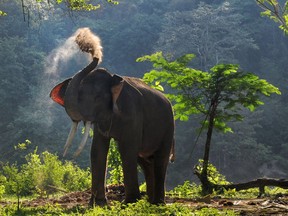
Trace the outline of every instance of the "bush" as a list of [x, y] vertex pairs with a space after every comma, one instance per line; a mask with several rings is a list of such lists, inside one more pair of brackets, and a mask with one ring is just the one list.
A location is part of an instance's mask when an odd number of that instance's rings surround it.
[[63, 178], [62, 182], [65, 189], [65, 190], [72, 191], [84, 190], [90, 187], [91, 183], [91, 176], [90, 169], [88, 168], [85, 170], [82, 169], [75, 165], [70, 161], [66, 161], [63, 166], [64, 167], [64, 171]]
[[90, 187], [90, 173], [89, 169], [83, 170], [71, 162], [61, 162], [57, 155], [50, 153], [46, 151], [42, 153], [37, 154], [37, 146], [33, 153], [30, 153], [25, 156], [26, 162], [20, 166], [15, 163], [10, 165], [8, 163], [2, 166], [0, 178], [0, 182], [3, 183], [0, 188], [0, 198], [1, 196], [1, 192], [7, 194], [15, 194], [18, 196], [25, 196], [32, 195], [37, 193], [41, 196], [48, 195], [56, 192], [59, 190], [74, 191], [86, 189]]
[[200, 196], [201, 192], [201, 186], [197, 185], [194, 183], [190, 183], [190, 181], [186, 181], [182, 184], [184, 185], [179, 185], [174, 188], [173, 190], [168, 192], [169, 195], [184, 198], [189, 198], [196, 197]]

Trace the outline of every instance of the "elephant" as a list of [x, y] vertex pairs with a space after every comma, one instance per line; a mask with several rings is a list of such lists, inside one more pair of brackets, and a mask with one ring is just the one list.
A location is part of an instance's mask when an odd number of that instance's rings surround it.
[[93, 126], [93, 136], [90, 157], [91, 163], [92, 183], [90, 205], [107, 205], [107, 200], [105, 193], [106, 165], [110, 139], [113, 138], [117, 143], [122, 162], [124, 176], [125, 196], [124, 203], [129, 203], [136, 202], [140, 197], [138, 178], [137, 163], [143, 170], [147, 188], [148, 201], [153, 204], [165, 204], [165, 182], [166, 172], [169, 161], [174, 160], [174, 122], [172, 106], [168, 99], [161, 92], [150, 87], [138, 78], [117, 75], [111, 73], [105, 69], [96, 67], [100, 61], [102, 56], [93, 55], [94, 50], [92, 51], [86, 47], [82, 49], [92, 54], [93, 58], [92, 62], [81, 71], [77, 73], [74, 77], [67, 79], [54, 87], [49, 94], [52, 100], [63, 106], [73, 123], [66, 143], [64, 149], [64, 155], [71, 144], [79, 122], [83, 121], [85, 126], [85, 131], [79, 147], [74, 156], [79, 155], [83, 148], [86, 142], [90, 128]]

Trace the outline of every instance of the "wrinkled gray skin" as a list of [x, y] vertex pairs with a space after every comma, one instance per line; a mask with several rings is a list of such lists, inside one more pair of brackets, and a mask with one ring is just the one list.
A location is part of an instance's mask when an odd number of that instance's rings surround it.
[[108, 73], [105, 69], [94, 69], [97, 65], [97, 59], [94, 59], [92, 63], [73, 77], [61, 83], [60, 91], [57, 93], [59, 97], [64, 99], [64, 106], [67, 113], [74, 122], [84, 121], [85, 122], [91, 121], [94, 125], [94, 133], [91, 151], [92, 191], [92, 196], [90, 201], [90, 205], [102, 205], [106, 204], [105, 188], [106, 168], [107, 155], [109, 146], [110, 139], [113, 138], [117, 141], [123, 165], [125, 192], [125, 202], [128, 203], [134, 202], [140, 198], [137, 169], [137, 163], [141, 166], [144, 172], [149, 200], [152, 204], [159, 204], [164, 203], [164, 184], [167, 166], [169, 160], [170, 152], [174, 145], [174, 123], [171, 105], [162, 93], [149, 87], [139, 79], [130, 77], [122, 77]]

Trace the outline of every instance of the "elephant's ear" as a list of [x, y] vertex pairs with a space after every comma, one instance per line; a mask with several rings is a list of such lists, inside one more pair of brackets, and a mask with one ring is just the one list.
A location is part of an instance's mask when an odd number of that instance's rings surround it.
[[57, 103], [63, 106], [64, 106], [64, 99], [66, 90], [68, 85], [72, 78], [70, 78], [57, 85], [51, 90], [50, 95], [51, 99]]
[[112, 80], [112, 85], [111, 89], [113, 105], [113, 112], [116, 113], [120, 113], [120, 111], [116, 102], [117, 102], [117, 100], [123, 88], [124, 82], [123, 78], [117, 75], [113, 75]]

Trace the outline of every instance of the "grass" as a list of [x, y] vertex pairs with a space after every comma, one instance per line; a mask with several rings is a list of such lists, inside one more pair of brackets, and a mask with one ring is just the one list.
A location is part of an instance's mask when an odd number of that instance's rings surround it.
[[136, 216], [156, 215], [171, 216], [178, 215], [207, 216], [211, 215], [216, 216], [220, 216], [225, 215], [232, 216], [237, 215], [234, 211], [230, 210], [225, 210], [221, 211], [217, 209], [213, 208], [207, 208], [197, 209], [181, 204], [175, 204], [159, 206], [149, 204], [146, 200], [141, 200], [136, 203], [127, 205], [125, 206], [118, 202], [114, 202], [108, 207], [100, 208], [102, 207], [97, 207], [90, 209], [79, 206], [69, 209], [64, 209], [59, 206], [55, 205], [48, 205], [34, 208], [28, 207], [23, 207], [17, 212], [17, 206], [15, 205], [6, 206], [0, 210], [0, 215], [4, 216], [35, 215], [56, 216], [75, 215], [96, 216], [101, 215], [106, 216], [113, 216], [117, 215], [122, 216], [131, 216], [138, 215]]

